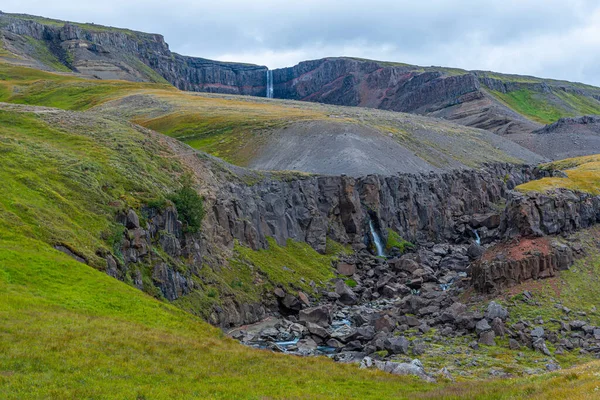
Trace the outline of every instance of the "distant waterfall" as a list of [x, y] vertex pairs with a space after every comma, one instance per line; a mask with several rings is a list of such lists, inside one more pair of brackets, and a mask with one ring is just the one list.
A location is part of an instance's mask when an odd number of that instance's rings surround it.
[[267, 82], [266, 91], [266, 97], [269, 98], [274, 98], [273, 79], [273, 71], [271, 70], [267, 70], [266, 73]]
[[374, 227], [373, 221], [370, 219], [369, 221], [369, 225], [372, 237], [376, 248], [377, 254], [377, 256], [385, 256], [384, 249], [381, 239], [376, 231]]

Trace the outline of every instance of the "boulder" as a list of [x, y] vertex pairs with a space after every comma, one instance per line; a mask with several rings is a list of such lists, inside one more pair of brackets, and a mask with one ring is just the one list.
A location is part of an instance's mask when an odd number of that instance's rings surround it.
[[495, 335], [494, 331], [490, 330], [480, 333], [479, 338], [479, 343], [485, 345], [490, 346], [494, 346], [496, 345], [495, 340]]
[[392, 332], [396, 326], [396, 322], [388, 315], [383, 315], [375, 320], [374, 323], [374, 327], [377, 332], [383, 331]]
[[489, 320], [491, 321], [495, 319], [495, 318], [499, 318], [504, 321], [508, 318], [509, 314], [507, 309], [499, 304], [493, 301], [491, 302], [490, 302], [487, 309], [485, 313], [485, 317]]
[[476, 323], [475, 328], [476, 332], [479, 334], [486, 331], [490, 331], [493, 329], [492, 328], [489, 324], [486, 319], [482, 319]]
[[356, 265], [343, 262], [339, 262], [337, 266], [337, 272], [342, 275], [349, 276], [353, 276], [356, 272]]
[[384, 341], [384, 346], [386, 350], [393, 354], [408, 354], [408, 350], [410, 343], [405, 337], [401, 336], [402, 337], [393, 337], [389, 338]]
[[302, 308], [302, 304], [298, 299], [298, 298], [290, 294], [286, 294], [282, 300], [281, 298], [280, 304], [287, 310], [294, 312], [300, 311]]
[[299, 320], [303, 322], [311, 322], [324, 327], [329, 326], [330, 320], [330, 311], [329, 307], [325, 305], [314, 307], [300, 310], [299, 315]]
[[338, 280], [335, 286], [335, 293], [339, 296], [339, 300], [342, 304], [349, 305], [353, 305], [358, 303], [358, 299], [354, 292], [342, 281]]
[[545, 343], [545, 342], [543, 338], [539, 338], [533, 341], [533, 348], [547, 356], [551, 356], [551, 354]]
[[310, 333], [319, 337], [323, 339], [325, 339], [330, 336], [326, 329], [319, 325], [311, 322], [307, 322], [307, 328]]
[[532, 330], [530, 334], [531, 334], [532, 340], [534, 340], [545, 337], [545, 332], [543, 328], [544, 327], [536, 327], [536, 328]]

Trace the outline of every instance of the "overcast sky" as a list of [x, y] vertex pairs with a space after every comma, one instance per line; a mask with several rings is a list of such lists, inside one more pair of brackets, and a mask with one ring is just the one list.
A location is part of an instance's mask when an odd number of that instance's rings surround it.
[[228, 61], [249, 62], [275, 68], [293, 65], [300, 61], [328, 56], [351, 56], [429, 66], [436, 65], [522, 74], [584, 82], [600, 86], [600, 2], [596, 0], [429, 0], [423, 1], [391, 0], [345, 1], [323, 0], [288, 1], [284, 0], [225, 0], [205, 1], [183, 0], [102, 0], [74, 2], [70, 0], [1, 0], [0, 9], [5, 12], [19, 12], [81, 22], [89, 22], [163, 34], [172, 51], [183, 54]]

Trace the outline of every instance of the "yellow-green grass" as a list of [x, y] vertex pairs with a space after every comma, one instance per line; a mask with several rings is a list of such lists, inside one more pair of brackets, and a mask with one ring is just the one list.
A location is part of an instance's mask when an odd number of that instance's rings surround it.
[[158, 157], [164, 150], [145, 133], [138, 131], [127, 125], [97, 116], [72, 115], [64, 112], [36, 114], [7, 109], [0, 111], [0, 179], [2, 183], [2, 195], [0, 199], [0, 217], [4, 224], [14, 229], [20, 227], [31, 237], [53, 244], [62, 244], [77, 250], [93, 265], [102, 266], [102, 262], [96, 253], [110, 245], [110, 238], [118, 227], [113, 221], [118, 207], [139, 207], [140, 202], [163, 195], [175, 189], [173, 181], [181, 167], [174, 158]]
[[[72, 110], [85, 110], [92, 109], [113, 114], [180, 140], [195, 148], [202, 150], [237, 165], [245, 166], [258, 155], [263, 147], [268, 144], [276, 130], [298, 122], [323, 121], [330, 123], [353, 124], [359, 129], [374, 129], [385, 135], [391, 135], [401, 144], [433, 165], [444, 167], [456, 160], [473, 168], [484, 162], [519, 162], [501, 151], [483, 137], [482, 132], [420, 117], [398, 113], [296, 102], [276, 101], [248, 97], [186, 93], [167, 85], [118, 81], [103, 81], [82, 79], [71, 75], [52, 74], [31, 69], [0, 64], [0, 101], [62, 108]], [[436, 143], [438, 136], [447, 143], [442, 146]]]
[[53, 107], [69, 110], [85, 110], [109, 100], [143, 89], [158, 89], [168, 91], [177, 91], [171, 85], [104, 80], [106, 81], [84, 79], [70, 74], [57, 74], [4, 63], [0, 63], [0, 101], [5, 102]]
[[562, 170], [566, 173], [567, 178], [553, 177], [544, 178], [528, 182], [517, 187], [517, 190], [524, 192], [534, 191], [537, 192], [545, 192], [550, 190], [562, 188], [589, 193], [595, 195], [600, 194], [600, 155], [592, 155], [567, 159], [543, 165], [544, 168], [548, 168]]
[[[185, 169], [177, 155], [164, 147], [146, 131], [137, 130], [128, 124], [99, 115], [35, 109], [37, 113], [22, 112], [18, 106], [5, 106], [0, 111], [0, 176], [3, 188], [0, 198], [0, 223], [11, 229], [20, 229], [28, 236], [52, 245], [63, 245], [81, 255], [94, 267], [103, 270], [106, 264], [102, 256], [110, 252], [119, 258], [123, 227], [116, 223], [116, 212], [129, 207], [137, 209], [148, 202], [164, 198], [179, 187], [178, 178]], [[332, 262], [341, 250], [341, 246], [331, 245], [326, 255], [321, 255], [305, 243], [290, 242], [284, 247], [270, 240], [268, 249], [255, 252], [243, 246], [236, 246], [236, 257], [215, 272], [209, 267], [203, 268], [195, 279], [201, 290], [178, 302], [183, 308], [207, 317], [213, 306], [228, 298], [239, 301], [260, 302], [264, 293], [279, 285], [291, 291], [301, 289], [309, 293], [313, 290], [308, 284], [313, 279], [318, 285], [327, 282], [332, 276]], [[144, 290], [160, 297], [150, 278], [151, 266], [139, 265], [144, 278]], [[150, 249], [167, 260], [171, 259], [157, 247]], [[186, 268], [180, 260], [170, 260], [178, 268]], [[215, 293], [208, 297], [209, 289]]]
[[196, 95], [183, 92], [166, 93], [158, 91], [151, 93], [156, 99], [170, 105], [174, 111], [158, 116], [137, 115], [132, 120], [136, 123], [159, 132], [176, 138], [188, 144], [193, 148], [200, 149], [234, 164], [244, 166], [253, 158], [269, 138], [269, 132], [277, 128], [281, 128], [298, 121], [323, 120], [329, 118], [321, 111], [288, 106], [270, 102]]

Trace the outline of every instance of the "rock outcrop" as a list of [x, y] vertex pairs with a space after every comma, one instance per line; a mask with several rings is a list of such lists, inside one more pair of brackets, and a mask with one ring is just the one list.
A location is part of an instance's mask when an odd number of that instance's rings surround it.
[[529, 280], [535, 280], [553, 277], [560, 271], [568, 269], [576, 259], [577, 255], [569, 246], [546, 238], [539, 239], [523, 239], [517, 242], [510, 243], [509, 245], [503, 244], [489, 250], [484, 258], [473, 263], [470, 270], [473, 287], [479, 292], [488, 293], [499, 293], [504, 289], [514, 286]]
[[540, 193], [532, 192], [525, 194], [514, 192], [509, 196], [500, 229], [505, 237], [556, 235], [572, 232], [592, 226], [600, 221], [600, 197], [585, 193], [561, 189], [548, 193]]
[[[535, 78], [521, 79], [508, 75], [491, 74], [483, 71], [469, 71], [437, 67], [419, 67], [405, 64], [387, 63], [349, 58], [328, 58], [303, 62], [295, 66], [274, 71], [274, 87], [275, 97], [320, 102], [331, 104], [359, 106], [415, 113], [445, 118], [466, 125], [488, 130], [502, 134], [524, 134], [540, 128], [539, 124], [525, 118], [497, 99], [497, 93], [505, 94], [517, 91], [533, 92], [549, 98], [554, 102], [560, 103], [553, 91], [566, 92], [596, 100], [600, 91], [590, 87], [585, 89], [565, 82], [543, 80]], [[535, 152], [534, 147], [527, 147], [525, 141], [521, 144]]]

